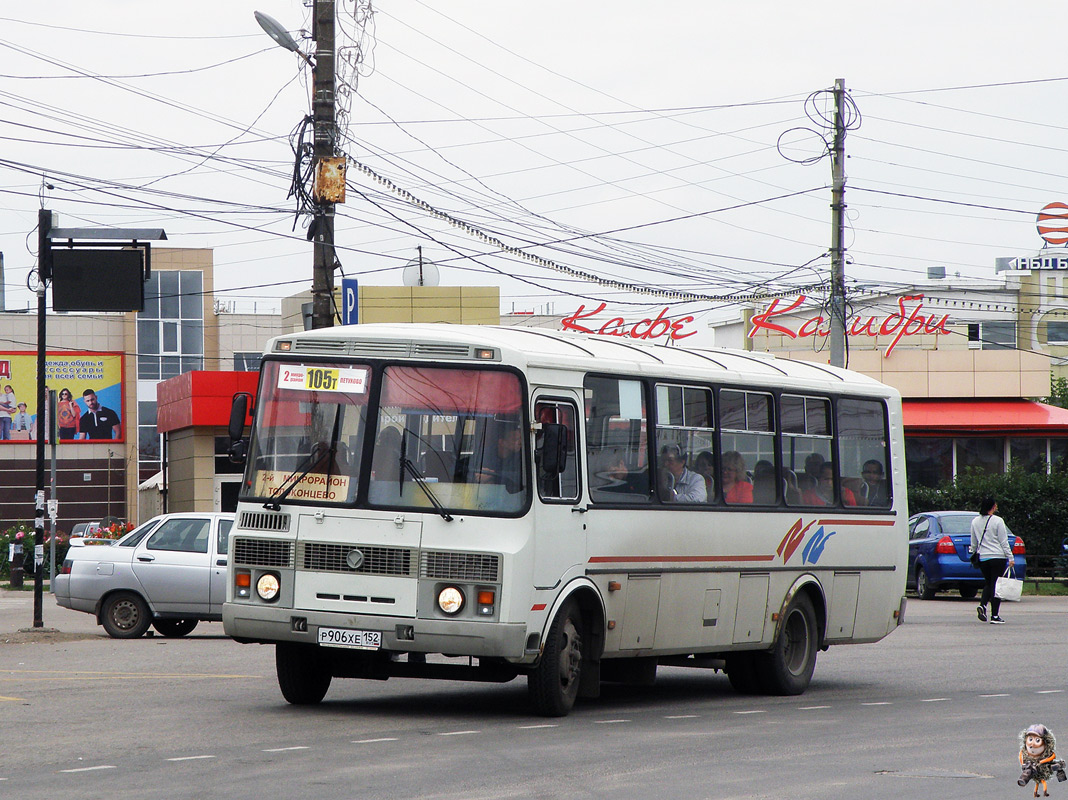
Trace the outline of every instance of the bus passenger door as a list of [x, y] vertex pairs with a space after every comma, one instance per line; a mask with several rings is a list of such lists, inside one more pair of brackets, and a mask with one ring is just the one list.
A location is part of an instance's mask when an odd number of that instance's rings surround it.
[[[564, 438], [555, 454], [546, 454], [547, 436], [540, 430], [535, 438], [535, 486], [537, 497], [535, 505], [534, 586], [544, 588], [555, 586], [566, 572], [585, 561], [584, 513], [580, 510], [581, 486], [578, 459], [579, 446], [578, 399], [573, 392], [537, 392], [534, 404], [534, 420], [538, 423], [562, 426]], [[557, 428], [554, 435], [562, 432]]]

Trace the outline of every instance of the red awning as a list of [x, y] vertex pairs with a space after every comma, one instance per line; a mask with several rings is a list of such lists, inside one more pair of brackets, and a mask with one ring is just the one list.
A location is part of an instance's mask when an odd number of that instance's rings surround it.
[[[255, 398], [259, 372], [208, 371], [191, 371], [157, 384], [157, 430], [161, 433], [197, 426], [226, 426], [229, 421], [233, 395], [237, 392], [247, 392]], [[252, 422], [249, 416], [245, 424]]]
[[902, 404], [905, 434], [942, 434], [951, 435], [965, 432], [1044, 436], [1068, 432], [1068, 409], [1021, 399], [1001, 400], [904, 400]]

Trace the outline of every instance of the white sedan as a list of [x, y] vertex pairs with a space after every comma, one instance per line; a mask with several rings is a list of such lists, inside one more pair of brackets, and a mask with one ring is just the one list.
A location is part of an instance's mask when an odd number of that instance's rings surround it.
[[55, 594], [58, 605], [93, 614], [109, 635], [116, 638], [138, 638], [151, 626], [167, 637], [185, 636], [201, 621], [220, 621], [225, 598], [228, 537], [236, 515], [229, 513], [173, 513], [155, 517], [114, 542], [74, 538], [55, 581]]

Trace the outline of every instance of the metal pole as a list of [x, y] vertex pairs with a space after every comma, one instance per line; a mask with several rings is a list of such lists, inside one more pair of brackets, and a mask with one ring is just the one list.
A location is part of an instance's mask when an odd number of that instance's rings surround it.
[[840, 367], [846, 367], [845, 298], [844, 265], [845, 257], [844, 234], [844, 210], [845, 172], [844, 167], [846, 130], [843, 115], [845, 80], [840, 78], [835, 81], [834, 95], [835, 105], [835, 133], [832, 154], [832, 238], [831, 249], [832, 263], [830, 309], [830, 365]]
[[[52, 389], [48, 391], [48, 403], [45, 426], [50, 446], [50, 487], [48, 508], [50, 521], [49, 579], [50, 593], [55, 594], [57, 517], [58, 509], [57, 486], [57, 457], [56, 390]], [[41, 426], [38, 424], [38, 436], [41, 436]]]
[[[335, 28], [335, 0], [315, 0], [313, 27], [313, 37], [316, 43], [316, 54], [313, 72], [313, 123], [314, 139], [313, 154], [317, 168], [321, 159], [334, 156], [336, 151]], [[334, 256], [334, 204], [316, 199], [313, 227], [313, 270], [312, 293], [313, 308], [312, 329], [324, 328], [333, 326]]]

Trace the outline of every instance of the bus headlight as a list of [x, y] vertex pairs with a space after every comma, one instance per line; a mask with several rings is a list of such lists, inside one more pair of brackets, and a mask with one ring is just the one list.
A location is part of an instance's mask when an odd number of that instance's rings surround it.
[[465, 600], [463, 593], [458, 587], [449, 586], [444, 588], [439, 592], [437, 601], [440, 609], [446, 614], [451, 615], [455, 615], [463, 608]]
[[256, 584], [256, 591], [260, 598], [269, 602], [274, 600], [278, 597], [280, 586], [278, 576], [272, 573], [264, 573], [258, 580]]

